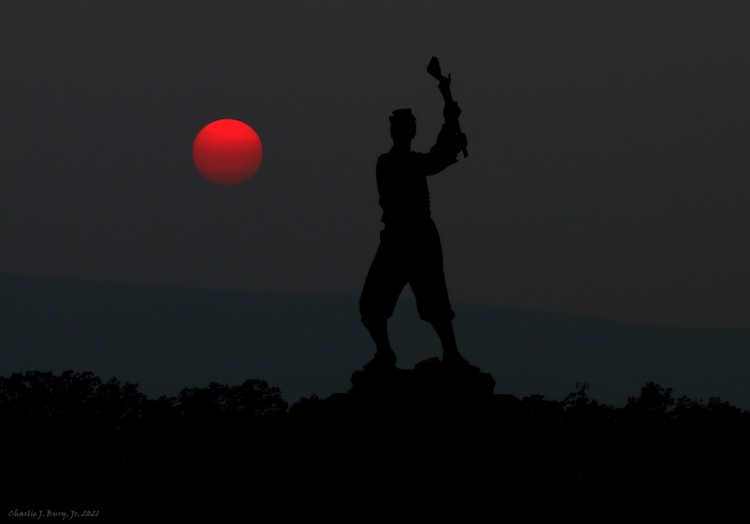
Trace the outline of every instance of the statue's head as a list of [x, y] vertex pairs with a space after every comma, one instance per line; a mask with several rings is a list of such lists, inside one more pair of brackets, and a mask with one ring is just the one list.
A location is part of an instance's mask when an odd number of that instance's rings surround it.
[[394, 110], [392, 115], [389, 117], [390, 123], [390, 132], [391, 136], [395, 142], [401, 142], [410, 141], [416, 136], [416, 120], [410, 109], [402, 109]]

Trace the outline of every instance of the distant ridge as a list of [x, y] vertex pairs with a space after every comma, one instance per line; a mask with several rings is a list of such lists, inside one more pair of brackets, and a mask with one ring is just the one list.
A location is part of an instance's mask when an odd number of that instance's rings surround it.
[[[0, 376], [33, 369], [55, 371], [73, 369], [137, 383], [148, 396], [173, 395], [184, 387], [202, 386], [212, 381], [236, 385], [248, 378], [262, 379], [279, 388], [288, 403], [314, 394], [323, 397], [350, 389], [350, 376], [372, 356], [372, 343], [360, 323], [356, 296], [284, 294], [186, 288], [177, 286], [113, 283], [0, 274]], [[495, 393], [519, 396], [538, 394], [557, 401], [576, 389], [576, 383], [588, 382], [592, 398], [620, 407], [649, 380], [674, 389], [674, 395], [700, 399], [718, 397], [744, 409], [750, 408], [750, 328], [698, 329], [622, 323], [595, 317], [512, 309], [500, 307], [456, 304], [456, 334], [464, 355], [496, 379]], [[401, 368], [412, 368], [416, 362], [439, 355], [439, 343], [427, 325], [419, 320], [412, 300], [401, 301], [392, 322], [392, 337]]]

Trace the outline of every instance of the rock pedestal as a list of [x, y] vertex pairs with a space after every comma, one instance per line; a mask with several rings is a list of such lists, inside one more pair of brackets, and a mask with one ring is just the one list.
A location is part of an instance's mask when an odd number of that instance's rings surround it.
[[491, 375], [472, 368], [459, 368], [444, 366], [436, 359], [429, 359], [416, 365], [414, 369], [392, 369], [368, 371], [366, 370], [354, 372], [352, 376], [352, 387], [349, 393], [356, 397], [397, 397], [402, 399], [439, 400], [446, 400], [451, 398], [474, 399], [489, 397], [494, 393], [495, 381]]
[[335, 394], [325, 399], [299, 406], [303, 411], [346, 419], [368, 419], [374, 417], [381, 420], [385, 417], [404, 421], [454, 417], [469, 417], [480, 415], [484, 419], [501, 404], [512, 409], [520, 407], [520, 400], [510, 395], [498, 395], [494, 393], [495, 381], [491, 375], [473, 367], [454, 367], [442, 365], [438, 359], [429, 359], [418, 364], [412, 369], [372, 369], [355, 371], [351, 378], [352, 386], [348, 392]]

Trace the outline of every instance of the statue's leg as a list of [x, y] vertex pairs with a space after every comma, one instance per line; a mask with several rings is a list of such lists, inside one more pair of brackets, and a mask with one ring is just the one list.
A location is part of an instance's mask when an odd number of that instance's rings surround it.
[[364, 367], [367, 369], [375, 367], [395, 367], [396, 361], [396, 355], [391, 346], [388, 334], [387, 325], [387, 320], [380, 320], [376, 321], [371, 321], [364, 324], [376, 345], [376, 352], [374, 358]]
[[441, 342], [443, 355], [443, 359], [450, 358], [459, 355], [457, 344], [453, 327], [451, 320], [439, 320], [430, 322], [437, 334]]
[[450, 366], [473, 367], [469, 363], [460, 353], [458, 349], [451, 318], [436, 320], [430, 322], [437, 334], [442, 344], [442, 363]]
[[460, 353], [458, 349], [452, 321], [455, 316], [450, 303], [444, 272], [442, 249], [437, 231], [432, 223], [420, 240], [419, 259], [410, 280], [411, 286], [417, 301], [417, 307], [421, 318], [432, 325], [441, 341], [444, 364], [460, 366], [470, 366], [468, 362]]
[[380, 245], [368, 272], [359, 302], [362, 323], [366, 327], [376, 346], [376, 355], [367, 367], [383, 366], [390, 367], [395, 366], [396, 356], [391, 346], [388, 334], [387, 322], [393, 313], [399, 296], [406, 283], [406, 279], [399, 260], [397, 251], [387, 242], [381, 241]]

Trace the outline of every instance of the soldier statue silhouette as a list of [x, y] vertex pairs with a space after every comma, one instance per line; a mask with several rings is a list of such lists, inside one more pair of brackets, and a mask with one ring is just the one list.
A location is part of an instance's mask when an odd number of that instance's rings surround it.
[[443, 111], [444, 122], [434, 145], [428, 153], [411, 152], [411, 143], [416, 133], [416, 120], [410, 109], [397, 109], [390, 117], [390, 134], [394, 142], [391, 150], [378, 158], [376, 169], [377, 184], [384, 227], [380, 234], [380, 243], [366, 278], [360, 299], [361, 320], [369, 332], [376, 346], [375, 357], [365, 366], [366, 370], [395, 368], [396, 355], [391, 346], [388, 334], [387, 323], [393, 312], [399, 296], [406, 284], [410, 284], [416, 299], [419, 316], [433, 326], [442, 344], [442, 365], [477, 370], [459, 354], [452, 322], [455, 315], [450, 304], [443, 269], [443, 257], [439, 234], [431, 216], [427, 177], [437, 174], [456, 162], [459, 151], [467, 156], [465, 135], [461, 132], [458, 120], [461, 110], [450, 94], [450, 77], [442, 76], [438, 61], [434, 56], [426, 70], [439, 80], [439, 87], [445, 102]]

